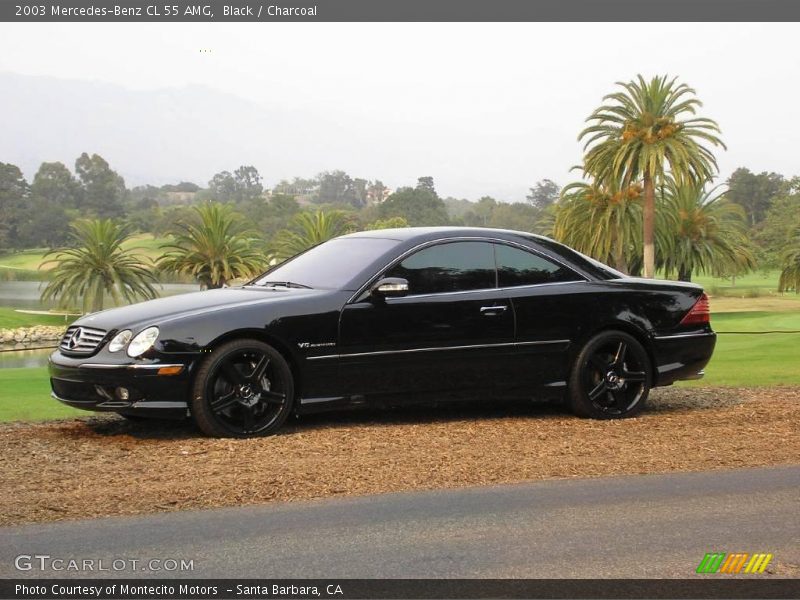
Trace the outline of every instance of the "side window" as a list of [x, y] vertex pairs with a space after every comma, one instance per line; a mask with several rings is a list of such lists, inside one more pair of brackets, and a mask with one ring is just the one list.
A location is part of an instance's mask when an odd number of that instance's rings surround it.
[[483, 289], [496, 287], [496, 272], [492, 244], [484, 242], [455, 242], [443, 243], [420, 250], [393, 267], [386, 273], [386, 277], [402, 277], [409, 281], [410, 294], [414, 295]]
[[583, 279], [567, 268], [559, 264], [532, 253], [513, 247], [500, 244], [495, 244], [496, 259], [498, 271], [499, 287], [510, 287], [558, 282], [579, 281]]

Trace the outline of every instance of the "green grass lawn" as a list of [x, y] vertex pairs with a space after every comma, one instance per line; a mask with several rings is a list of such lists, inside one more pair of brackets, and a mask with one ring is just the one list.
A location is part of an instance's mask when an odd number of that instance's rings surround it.
[[5, 254], [0, 254], [0, 266], [13, 269], [33, 270], [37, 270], [42, 261], [47, 249], [30, 249], [18, 252]]
[[[767, 299], [786, 300], [792, 298], [799, 299], [800, 295], [792, 293], [786, 293], [782, 294], [778, 292], [779, 270], [752, 272], [736, 278], [735, 282], [730, 278], [721, 278], [708, 275], [696, 275], [692, 276], [692, 282], [702, 286], [707, 293], [714, 298], [719, 299], [731, 298], [735, 299], [762, 298]], [[663, 272], [658, 276], [663, 279]]]
[[708, 289], [715, 288], [721, 291], [735, 294], [737, 292], [752, 289], [758, 289], [768, 292], [777, 292], [780, 271], [776, 270], [760, 271], [752, 272], [740, 277], [737, 277], [734, 284], [730, 278], [718, 278], [707, 275], [696, 275], [692, 277], [693, 282], [697, 283]]
[[2, 392], [0, 396], [0, 422], [20, 420], [28, 421], [45, 420], [84, 415], [88, 413], [65, 406], [50, 397], [49, 382], [46, 367], [38, 368], [8, 368], [0, 369], [0, 388]]
[[753, 311], [712, 314], [712, 325], [718, 334], [716, 350], [702, 380], [676, 384], [683, 386], [722, 386], [729, 387], [768, 386], [785, 384], [800, 385], [800, 333], [738, 334], [733, 332], [800, 331], [800, 312], [775, 312]]
[[66, 327], [69, 323], [78, 317], [72, 316], [65, 317], [58, 315], [44, 315], [20, 313], [9, 307], [0, 307], [0, 328], [10, 328], [27, 327], [39, 325], [53, 325]]
[[125, 249], [135, 248], [141, 253], [146, 254], [155, 258], [161, 255], [164, 252], [160, 248], [160, 246], [168, 242], [168, 238], [157, 238], [150, 234], [139, 234], [132, 237], [122, 245]]
[[732, 312], [715, 314], [712, 309], [712, 327], [718, 332], [726, 332], [743, 331], [747, 332], [780, 331], [800, 331], [800, 312], [787, 312], [749, 311]]
[[[0, 254], [0, 268], [14, 270], [37, 271], [45, 260], [44, 255], [49, 251], [45, 249], [30, 249], [19, 252]], [[167, 238], [155, 238], [150, 234], [137, 234], [123, 244], [123, 248], [128, 249], [135, 248], [138, 254], [154, 259], [164, 254], [159, 245], [166, 243]], [[44, 264], [42, 270], [47, 270], [52, 265]]]
[[[786, 312], [748, 311], [744, 312], [717, 314], [712, 317], [713, 326], [719, 333], [716, 351], [703, 380], [676, 384], [683, 386], [760, 387], [779, 385], [800, 385], [800, 333], [745, 335], [729, 333], [739, 331], [800, 330], [800, 312]], [[0, 421], [25, 420], [43, 420], [89, 414], [62, 406], [49, 396], [49, 384], [46, 368], [0, 368]]]

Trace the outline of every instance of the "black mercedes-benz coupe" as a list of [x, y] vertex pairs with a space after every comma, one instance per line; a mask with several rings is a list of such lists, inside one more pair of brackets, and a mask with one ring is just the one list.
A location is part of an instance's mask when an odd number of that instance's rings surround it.
[[605, 419], [634, 416], [643, 409], [650, 388], [701, 377], [714, 349], [716, 337], [710, 326], [708, 298], [697, 284], [631, 278], [547, 238], [514, 231], [468, 228], [411, 228], [354, 233], [325, 242], [276, 267], [246, 285], [154, 300], [84, 316], [72, 325], [49, 360], [53, 397], [73, 407], [116, 412], [126, 416], [190, 417], [208, 435], [241, 437], [274, 433], [291, 414], [348, 406], [468, 399], [517, 398], [563, 399], [579, 416]]

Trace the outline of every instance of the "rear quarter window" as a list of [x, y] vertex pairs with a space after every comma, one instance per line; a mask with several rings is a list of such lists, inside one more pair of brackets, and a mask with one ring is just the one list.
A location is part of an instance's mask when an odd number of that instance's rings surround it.
[[511, 287], [575, 281], [580, 281], [584, 279], [573, 271], [565, 266], [534, 253], [514, 247], [501, 244], [495, 244], [495, 255], [498, 273], [498, 281], [499, 287]]

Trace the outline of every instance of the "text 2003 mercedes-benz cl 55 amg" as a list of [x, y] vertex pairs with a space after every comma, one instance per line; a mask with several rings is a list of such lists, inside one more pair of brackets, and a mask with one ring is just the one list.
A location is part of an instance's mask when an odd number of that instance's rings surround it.
[[74, 322], [49, 360], [53, 397], [71, 406], [132, 416], [191, 416], [203, 432], [215, 436], [247, 436], [274, 433], [291, 414], [345, 406], [472, 398], [563, 398], [579, 416], [599, 418], [631, 417], [643, 409], [650, 388], [700, 377], [712, 354], [716, 337], [710, 326], [708, 300], [699, 285], [630, 278], [549, 239], [520, 232], [462, 228], [413, 228], [354, 233], [323, 243], [278, 266], [246, 285], [159, 299], [88, 315]]

